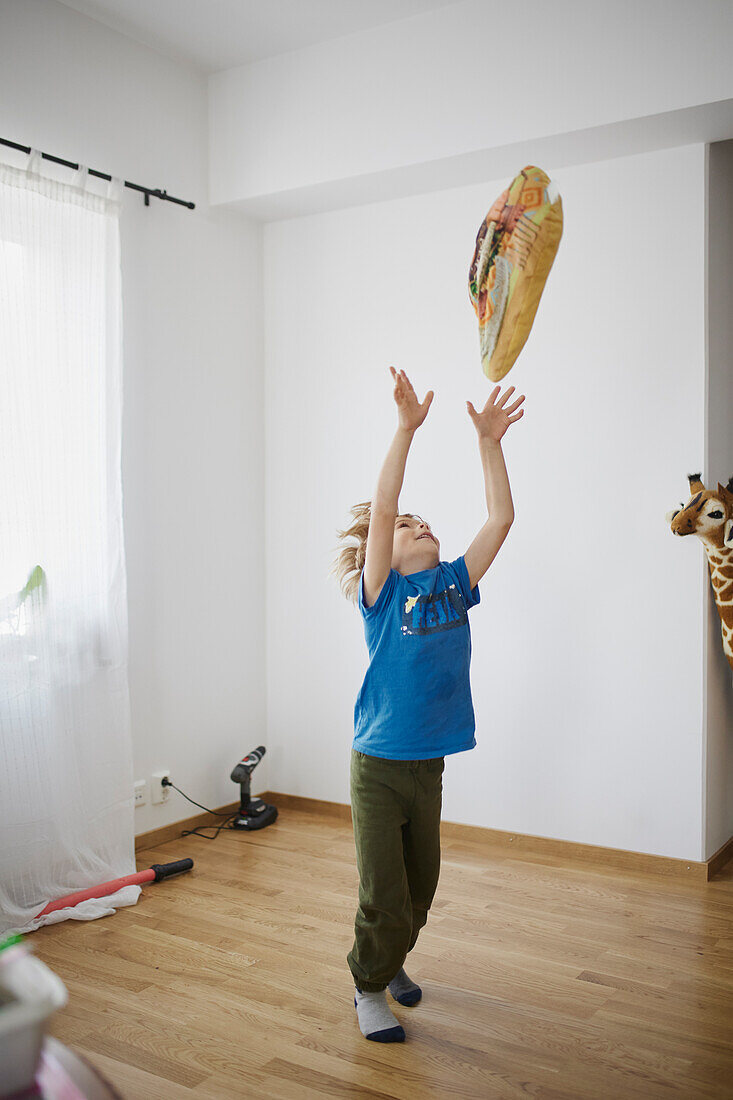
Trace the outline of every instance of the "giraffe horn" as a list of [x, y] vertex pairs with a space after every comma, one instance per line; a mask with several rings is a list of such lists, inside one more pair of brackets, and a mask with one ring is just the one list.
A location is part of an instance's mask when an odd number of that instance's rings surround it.
[[704, 491], [705, 487], [701, 479], [702, 475], [699, 473], [694, 474], [689, 474], [688, 479], [690, 490], [692, 494], [699, 492]]

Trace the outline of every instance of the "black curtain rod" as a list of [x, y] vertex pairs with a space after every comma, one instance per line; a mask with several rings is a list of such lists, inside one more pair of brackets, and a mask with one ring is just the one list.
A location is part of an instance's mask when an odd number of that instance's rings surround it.
[[[194, 209], [196, 204], [168, 195], [165, 190], [147, 188], [124, 180], [124, 186], [143, 193], [146, 206], [149, 206], [150, 196], [184, 206], [190, 209]], [[80, 165], [43, 152], [41, 156], [45, 159], [79, 170]], [[27, 154], [31, 154], [32, 148], [11, 141], [0, 137], [0, 144], [19, 150]], [[113, 180], [110, 175], [92, 169], [88, 169], [89, 174], [108, 181]]]

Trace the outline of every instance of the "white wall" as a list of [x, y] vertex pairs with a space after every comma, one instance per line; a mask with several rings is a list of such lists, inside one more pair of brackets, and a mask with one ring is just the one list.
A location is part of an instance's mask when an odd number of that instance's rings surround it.
[[[384, 173], [411, 170], [411, 190], [437, 186], [424, 165], [450, 162], [478, 185], [269, 225], [265, 231], [267, 372], [262, 372], [261, 230], [249, 221], [206, 203], [207, 96], [205, 78], [50, 0], [7, 0], [0, 8], [0, 134], [196, 201], [194, 213], [126, 193], [122, 225], [125, 361], [123, 478], [130, 617], [130, 676], [136, 777], [169, 765], [179, 786], [209, 805], [234, 798], [228, 773], [240, 753], [265, 739], [269, 752], [254, 785], [345, 802], [354, 699], [367, 663], [360, 619], [326, 575], [337, 529], [352, 503], [369, 497], [394, 424], [387, 364], [394, 362], [439, 395], [410, 461], [402, 505], [425, 511], [439, 529], [446, 558], [462, 553], [484, 517], [481, 466], [463, 402], [487, 394], [465, 282], [476, 228], [506, 177], [476, 176], [476, 147], [588, 126], [597, 161], [602, 127], [652, 111], [669, 113], [666, 142], [700, 141], [696, 112], [730, 96], [729, 6], [655, 0], [633, 12], [630, 4], [535, 7], [555, 15], [540, 66], [542, 97], [508, 98], [496, 112], [486, 80], [468, 79], [487, 6], [472, 1], [393, 26], [212, 78], [212, 183], [215, 202], [323, 188], [318, 201], [340, 201], [339, 172], [364, 181], [365, 192], [389, 194]], [[708, 801], [704, 842], [703, 769], [722, 757], [703, 740], [703, 612], [708, 583], [697, 546], [675, 545], [663, 521], [686, 473], [704, 466], [703, 148], [698, 146], [563, 169], [557, 176], [566, 202], [566, 233], [530, 340], [509, 381], [526, 386], [528, 413], [506, 443], [518, 522], [482, 587], [482, 603], [472, 614], [479, 748], [449, 762], [445, 818], [693, 859], [709, 855], [729, 793]], [[170, 805], [137, 811], [138, 832], [187, 816], [191, 808], [175, 795]], [[394, 47], [391, 85], [375, 87], [373, 60]], [[686, 210], [684, 282], [679, 260], [679, 209]], [[265, 655], [269, 720], [265, 737]]]
[[[448, 820], [694, 860], [702, 859], [702, 616], [704, 576], [697, 547], [676, 546], [663, 517], [680, 497], [680, 480], [704, 458], [704, 147], [694, 146], [553, 172], [566, 204], [565, 234], [529, 341], [507, 381], [527, 394], [525, 418], [509, 433], [505, 448], [517, 515], [509, 540], [481, 584], [482, 604], [470, 613], [474, 648], [472, 673], [478, 747], [448, 760], [443, 817]], [[410, 456], [400, 507], [426, 515], [437, 530], [446, 560], [462, 553], [485, 518], [483, 482], [474, 431], [463, 402], [485, 400], [490, 388], [480, 370], [476, 321], [467, 294], [467, 272], [478, 226], [506, 180], [271, 224], [265, 230], [268, 743], [274, 780], [281, 791], [346, 802], [354, 701], [368, 662], [360, 618], [326, 574], [349, 505], [369, 498], [396, 421], [388, 365], [406, 368], [420, 396], [433, 387], [437, 397]], [[679, 209], [686, 210], [684, 277], [680, 268]]]
[[[155, 200], [146, 209], [141, 196], [126, 188], [121, 223], [124, 325], [123, 492], [129, 599], [130, 685], [136, 779], [170, 766], [174, 780], [195, 799], [211, 806], [234, 800], [238, 792], [227, 776], [239, 756], [263, 740], [264, 712], [262, 624], [264, 616], [262, 363], [261, 358], [261, 229], [231, 211], [212, 209], [207, 202], [207, 89], [204, 77], [51, 0], [17, 0], [0, 5], [0, 135], [197, 203], [195, 212]], [[174, 792], [168, 806], [146, 806], [135, 813], [138, 833], [198, 812]], [[256, 775], [264, 787], [266, 762]]]
[[[731, 308], [731, 287], [733, 283], [733, 211], [730, 204], [733, 191], [733, 141], [715, 143], [709, 147], [707, 229], [707, 424], [704, 481], [707, 488], [716, 488], [718, 481], [725, 485], [733, 474], [733, 314]], [[720, 620], [705, 566], [706, 610], [705, 651], [706, 683], [706, 797], [705, 812], [706, 834], [705, 848], [708, 856], [716, 852], [733, 834], [733, 673], [722, 649]]]
[[[721, 119], [714, 109], [733, 96], [730, 49], [733, 38], [733, 6], [714, 0], [554, 0], [526, 0], [512, 12], [486, 0], [466, 1], [211, 76], [211, 195], [214, 202], [240, 203], [244, 209], [282, 218], [291, 210], [330, 209], [356, 200], [364, 202], [511, 175], [525, 162], [558, 165], [593, 161], [635, 151], [642, 132], [645, 148], [713, 140], [733, 132], [715, 133]], [[729, 127], [733, 116], [729, 105], [724, 117]]]

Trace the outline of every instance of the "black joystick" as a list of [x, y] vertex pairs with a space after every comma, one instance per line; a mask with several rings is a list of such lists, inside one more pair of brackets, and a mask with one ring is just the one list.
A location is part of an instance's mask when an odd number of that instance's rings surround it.
[[240, 784], [241, 797], [239, 813], [232, 822], [232, 828], [250, 830], [260, 829], [274, 822], [279, 814], [275, 805], [269, 805], [259, 798], [251, 799], [251, 773], [265, 754], [265, 747], [261, 746], [251, 752], [237, 763], [231, 774], [231, 780]]

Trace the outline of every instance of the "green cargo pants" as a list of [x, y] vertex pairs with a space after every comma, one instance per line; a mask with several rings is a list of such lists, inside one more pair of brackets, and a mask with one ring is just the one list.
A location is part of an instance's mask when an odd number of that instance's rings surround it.
[[347, 960], [356, 986], [363, 992], [382, 991], [399, 971], [425, 923], [437, 887], [440, 865], [440, 822], [444, 757], [425, 760], [394, 760], [372, 757], [351, 749], [351, 806], [359, 882], [359, 905], [355, 920], [355, 941]]

